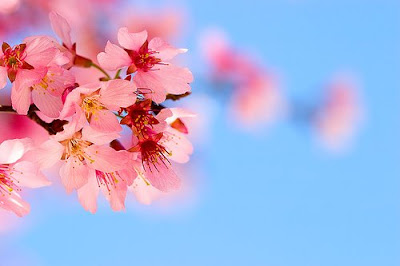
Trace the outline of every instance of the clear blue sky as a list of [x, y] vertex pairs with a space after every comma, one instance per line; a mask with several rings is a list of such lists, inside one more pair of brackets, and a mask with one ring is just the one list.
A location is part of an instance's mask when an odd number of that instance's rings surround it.
[[[204, 27], [217, 26], [224, 28], [239, 47], [244, 47], [281, 72], [285, 78], [286, 91], [289, 96], [306, 99], [314, 94], [317, 87], [338, 70], [350, 70], [362, 80], [367, 119], [352, 148], [345, 154], [333, 155], [322, 150], [313, 141], [308, 130], [297, 128], [286, 122], [281, 122], [267, 131], [254, 135], [234, 130], [224, 114], [216, 113], [212, 126], [210, 143], [193, 158], [205, 174], [196, 182], [200, 184], [196, 203], [168, 215], [148, 207], [140, 208], [129, 202], [126, 213], [114, 213], [107, 207], [102, 207], [96, 215], [85, 213], [73, 197], [56, 197], [47, 189], [42, 190], [41, 201], [32, 199], [34, 213], [25, 219], [33, 224], [30, 228], [2, 239], [0, 245], [5, 245], [0, 252], [9, 254], [0, 258], [0, 266], [14, 265], [15, 258], [25, 253], [37, 262], [25, 265], [97, 265], [184, 266], [245, 265], [260, 266], [400, 266], [400, 173], [399, 169], [400, 43], [400, 1], [296, 0], [255, 1], [202, 0], [186, 2], [190, 20], [190, 30], [187, 38], [190, 49], [195, 52], [198, 35]], [[193, 90], [202, 90], [200, 84], [194, 84]], [[200, 69], [196, 62], [192, 62], [195, 69]]]

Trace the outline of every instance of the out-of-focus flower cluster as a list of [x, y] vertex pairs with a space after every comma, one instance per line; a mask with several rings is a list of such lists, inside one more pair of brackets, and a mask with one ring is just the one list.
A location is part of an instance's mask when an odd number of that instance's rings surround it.
[[350, 139], [359, 126], [361, 115], [361, 106], [357, 87], [350, 79], [336, 78], [322, 87], [324, 92], [322, 99], [318, 99], [313, 103], [299, 103], [285, 98], [282, 87], [276, 74], [262, 65], [253, 57], [246, 52], [236, 49], [229, 41], [223, 32], [216, 30], [205, 33], [201, 41], [201, 47], [205, 58], [210, 70], [207, 73], [207, 82], [211, 84], [214, 94], [220, 92], [224, 97], [229, 96], [229, 104], [232, 116], [243, 129], [252, 129], [286, 116], [291, 121], [300, 122], [307, 125], [315, 132], [317, 137], [327, 148], [336, 150], [343, 147]]
[[[112, 209], [116, 211], [124, 209], [127, 192], [131, 191], [136, 194], [140, 201], [147, 201], [153, 191], [169, 192], [180, 188], [180, 179], [175, 172], [173, 162], [186, 163], [194, 149], [186, 136], [188, 129], [182, 119], [195, 115], [181, 108], [167, 108], [162, 103], [168, 99], [177, 100], [190, 94], [190, 83], [194, 80], [190, 70], [171, 63], [171, 59], [187, 50], [174, 48], [159, 37], [149, 38], [147, 31], [131, 32], [125, 27], [120, 28], [117, 35], [118, 45], [108, 42], [103, 52], [97, 55], [98, 64], [93, 60], [79, 54], [79, 43], [72, 41], [70, 24], [64, 17], [53, 11], [49, 15], [52, 28], [60, 40], [47, 36], [32, 36], [15, 45], [3, 42], [0, 52], [0, 90], [10, 81], [11, 85], [11, 106], [0, 106], [0, 111], [23, 115], [34, 121], [48, 133], [40, 144], [28, 138], [5, 140], [0, 145], [0, 206], [22, 217], [29, 212], [29, 204], [20, 197], [20, 190], [24, 187], [36, 188], [51, 185], [41, 170], [59, 166], [59, 175], [67, 192], [77, 191], [79, 201], [86, 210], [96, 213], [98, 193], [102, 193], [110, 203]], [[123, 127], [128, 128], [130, 136], [128, 140], [120, 138]], [[100, 75], [93, 74], [92, 69], [96, 70]], [[10, 12], [17, 7], [9, 6]], [[77, 76], [87, 76], [83, 80]], [[85, 79], [91, 82], [82, 83]]]

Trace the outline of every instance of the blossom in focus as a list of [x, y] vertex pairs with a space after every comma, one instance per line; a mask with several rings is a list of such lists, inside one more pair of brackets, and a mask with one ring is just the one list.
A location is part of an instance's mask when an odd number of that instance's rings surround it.
[[33, 102], [43, 114], [51, 118], [57, 118], [63, 108], [62, 95], [65, 89], [74, 85], [75, 81], [74, 76], [65, 69], [58, 66], [51, 66], [49, 67], [43, 67], [34, 69], [22, 73], [20, 78], [16, 80], [13, 84], [11, 97], [14, 109], [20, 114], [27, 114], [29, 107]]
[[179, 95], [190, 91], [190, 87], [189, 83], [193, 81], [192, 73], [186, 68], [178, 67], [168, 61], [180, 53], [186, 52], [186, 49], [178, 49], [174, 48], [159, 38], [154, 38], [148, 42], [147, 37], [147, 31], [135, 33], [129, 33], [127, 28], [120, 28], [118, 34], [118, 41], [122, 48], [108, 41], [104, 51], [98, 55], [98, 60], [101, 66], [107, 70], [112, 71], [127, 67], [127, 75], [135, 73], [133, 80], [138, 88], [150, 89], [149, 93], [143, 93], [146, 98], [152, 99], [156, 104], [165, 101], [167, 93]]
[[[63, 119], [72, 115], [77, 112], [78, 115], [86, 118], [92, 128], [98, 131], [105, 132], [118, 132], [122, 129], [116, 116], [112, 111], [118, 111], [122, 107], [127, 107], [134, 103], [136, 99], [136, 88], [134, 84], [125, 80], [112, 80], [110, 81], [91, 84], [79, 87], [73, 90], [67, 97], [60, 118]], [[76, 119], [80, 120], [83, 118], [79, 117]]]
[[53, 43], [47, 37], [39, 36], [35, 37], [26, 38], [23, 43], [12, 47], [8, 43], [3, 43], [2, 48], [0, 51], [0, 88], [4, 88], [8, 79], [12, 82], [19, 78], [22, 83], [26, 75], [33, 69], [41, 67], [47, 67], [50, 62], [54, 59], [57, 51]]
[[31, 147], [31, 143], [29, 139], [15, 139], [5, 141], [0, 144], [0, 207], [14, 213], [19, 216], [23, 216], [30, 212], [30, 207], [28, 203], [22, 199], [20, 192], [22, 187], [37, 188], [51, 184], [40, 172], [38, 166], [31, 162], [26, 160], [23, 158], [25, 154]]
[[54, 136], [51, 136], [49, 140], [45, 142], [31, 153], [29, 158], [44, 169], [49, 168], [61, 161], [60, 176], [63, 184], [69, 194], [73, 189], [78, 189], [85, 185], [88, 181], [90, 176], [95, 174], [96, 170], [106, 173], [114, 172], [124, 168], [128, 157], [122, 153], [117, 151], [106, 145], [106, 144], [119, 136], [114, 133], [105, 134], [94, 131], [89, 127], [83, 127], [82, 121], [73, 120], [65, 126], [63, 131]]
[[[189, 155], [193, 152], [193, 148], [190, 142], [180, 130], [186, 131], [186, 127], [181, 125], [176, 129], [169, 126], [176, 122], [180, 117], [179, 109], [175, 110], [176, 118], [169, 123], [165, 120], [174, 116], [172, 109], [162, 109], [155, 117], [156, 120], [165, 123], [146, 123], [140, 134], [132, 137], [132, 146], [128, 151], [138, 154], [138, 158], [142, 161], [142, 165], [137, 171], [141, 177], [148, 181], [148, 183], [160, 191], [167, 192], [180, 188], [180, 180], [175, 171], [171, 162], [186, 163], [189, 159]], [[149, 114], [138, 116], [135, 121], [139, 121]], [[137, 125], [132, 126], [137, 128]]]

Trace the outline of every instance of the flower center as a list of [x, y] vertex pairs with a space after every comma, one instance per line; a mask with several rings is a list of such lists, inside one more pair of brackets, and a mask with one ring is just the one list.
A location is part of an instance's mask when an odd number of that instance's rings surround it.
[[55, 82], [49, 75], [46, 75], [38, 84], [32, 85], [32, 89], [40, 92], [41, 90], [44, 94], [47, 91], [51, 90], [53, 93], [55, 90], [55, 89], [51, 87], [51, 84]]
[[99, 95], [98, 94], [96, 95], [92, 95], [85, 97], [84, 95], [83, 97], [81, 106], [83, 110], [88, 121], [91, 119], [92, 115], [101, 110], [103, 110], [107, 108], [101, 103], [99, 99]]
[[150, 139], [144, 141], [140, 144], [140, 148], [142, 159], [142, 163], [146, 165], [149, 169], [151, 171], [150, 165], [154, 166], [157, 170], [158, 170], [156, 165], [160, 163], [164, 164], [167, 168], [168, 167], [167, 163], [170, 164], [169, 159], [168, 161], [167, 155], [171, 155], [171, 153], [167, 151], [165, 147], [161, 145], [156, 141]]
[[94, 161], [91, 157], [90, 155], [86, 154], [85, 149], [90, 146], [92, 145], [92, 143], [81, 139], [81, 133], [77, 132], [71, 139], [68, 139], [61, 142], [60, 143], [65, 146], [65, 150], [62, 159], [67, 159], [71, 157], [72, 156], [76, 158], [81, 161], [81, 162], [86, 160], [86, 162], [93, 163]]
[[5, 165], [0, 165], [0, 196], [3, 196], [11, 194], [11, 192], [16, 191], [20, 191], [20, 189], [17, 184], [19, 182], [13, 178], [13, 170], [15, 170], [9, 167], [11, 166]]
[[2, 66], [7, 67], [5, 68], [16, 70], [23, 67], [24, 63], [25, 53], [24, 53], [26, 46], [25, 44], [22, 44], [18, 45], [13, 48], [9, 46], [3, 46], [4, 50], [3, 51], [4, 54], [2, 60], [1, 59]]
[[138, 51], [130, 51], [130, 55], [134, 64], [136, 68], [146, 72], [153, 68], [155, 64], [162, 64], [160, 59], [153, 55], [158, 53], [159, 52], [149, 50], [148, 47], [148, 42], [146, 41], [141, 47]]

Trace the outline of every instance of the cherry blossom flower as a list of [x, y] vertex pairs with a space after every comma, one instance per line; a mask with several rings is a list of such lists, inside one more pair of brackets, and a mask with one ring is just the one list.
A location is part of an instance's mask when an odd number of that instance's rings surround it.
[[68, 193], [75, 189], [79, 189], [87, 183], [91, 175], [94, 175], [96, 170], [106, 173], [114, 172], [122, 169], [126, 166], [127, 158], [124, 154], [120, 153], [105, 144], [119, 137], [117, 133], [111, 133], [105, 134], [94, 131], [89, 127], [83, 127], [82, 121], [72, 120], [69, 124], [65, 125], [63, 131], [52, 137], [38, 148], [33, 151], [28, 158], [30, 158], [44, 169], [49, 168], [61, 161], [62, 165], [60, 169], [61, 180]]
[[173, 94], [182, 94], [190, 91], [189, 83], [193, 81], [192, 73], [186, 68], [182, 68], [167, 62], [180, 53], [186, 52], [186, 49], [178, 49], [174, 48], [159, 38], [155, 38], [148, 42], [147, 39], [147, 32], [129, 33], [127, 28], [121, 28], [118, 33], [118, 41], [122, 48], [108, 41], [104, 51], [98, 55], [98, 60], [101, 66], [107, 70], [117, 70], [124, 67], [128, 67], [127, 74], [136, 73], [133, 79], [138, 88], [147, 88], [152, 92], [144, 95], [157, 103], [161, 103], [165, 100], [168, 93]]
[[19, 216], [23, 216], [30, 212], [30, 207], [28, 203], [22, 199], [20, 195], [21, 187], [39, 188], [40, 187], [49, 185], [50, 183], [40, 172], [38, 166], [31, 162], [24, 160], [23, 156], [30, 148], [31, 144], [29, 139], [16, 139], [4, 141], [0, 145], [0, 207], [13, 212]]
[[[79, 87], [70, 92], [67, 97], [59, 119], [62, 119], [71, 116], [79, 109], [78, 115], [85, 117], [93, 129], [103, 132], [113, 132], [120, 131], [122, 129], [116, 116], [112, 111], [118, 111], [122, 107], [127, 107], [131, 105], [135, 102], [136, 98], [135, 92], [136, 88], [133, 83], [123, 80], [110, 80], [112, 81], [91, 84]], [[79, 120], [83, 118], [76, 118]]]
[[29, 108], [32, 102], [34, 103], [43, 114], [51, 118], [57, 118], [62, 110], [63, 106], [62, 98], [61, 97], [65, 89], [75, 84], [75, 77], [69, 71], [57, 66], [52, 66], [50, 67], [44, 67], [31, 70], [23, 73], [23, 79], [18, 79], [13, 84], [11, 97], [14, 109], [20, 114], [27, 114]]
[[[142, 169], [138, 169], [138, 172], [142, 172], [145, 179], [153, 186], [161, 191], [166, 192], [173, 190], [177, 190], [180, 186], [180, 180], [175, 172], [171, 163], [171, 160], [179, 163], [185, 163], [189, 160], [189, 156], [192, 152], [193, 148], [191, 144], [184, 135], [184, 134], [169, 126], [165, 123], [166, 127], [148, 128], [147, 127], [146, 134], [139, 135], [139, 137], [133, 136], [132, 141], [132, 148], [129, 149], [130, 152], [135, 152], [139, 153], [139, 157], [142, 162]], [[173, 112], [169, 109], [162, 109], [155, 118], [159, 121], [166, 121], [168, 118], [173, 117]], [[179, 110], [174, 110], [177, 115], [179, 116]]]
[[46, 36], [40, 36], [36, 37], [32, 37], [28, 38], [21, 44], [12, 47], [6, 43], [3, 43], [0, 53], [0, 88], [4, 88], [6, 84], [7, 78], [12, 82], [19, 78], [22, 82], [31, 70], [41, 67], [46, 67], [54, 58], [57, 51], [53, 43]]
[[[84, 208], [92, 213], [95, 213], [97, 209], [97, 198], [100, 190], [110, 203], [111, 208], [115, 211], [120, 211], [125, 209], [125, 199], [129, 185], [130, 187], [138, 174], [130, 164], [126, 168], [118, 171], [110, 172], [105, 172], [97, 170], [94, 173], [90, 172], [87, 183], [78, 190], [78, 197], [81, 204]], [[117, 151], [127, 158], [135, 155], [129, 153], [126, 151]]]

